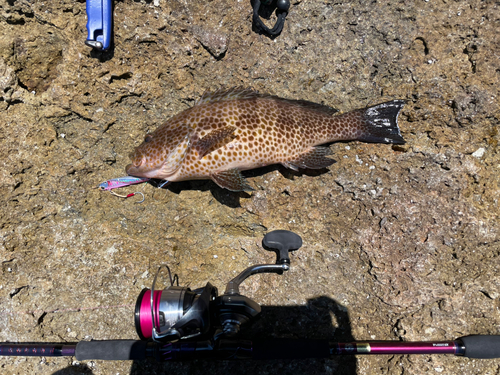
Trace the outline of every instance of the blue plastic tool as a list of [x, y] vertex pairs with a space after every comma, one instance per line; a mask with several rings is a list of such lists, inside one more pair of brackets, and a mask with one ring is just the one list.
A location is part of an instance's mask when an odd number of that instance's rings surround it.
[[112, 23], [112, 0], [86, 0], [86, 9], [88, 20], [87, 24], [88, 36], [85, 43], [93, 48], [104, 51], [109, 49], [111, 43]]

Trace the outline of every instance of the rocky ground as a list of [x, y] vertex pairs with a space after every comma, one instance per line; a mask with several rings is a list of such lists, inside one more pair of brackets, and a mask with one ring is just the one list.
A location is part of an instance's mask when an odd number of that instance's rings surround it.
[[[335, 340], [447, 340], [471, 334], [499, 334], [500, 314], [499, 135], [500, 3], [496, 1], [293, 1], [282, 34], [274, 39], [252, 32], [250, 1], [127, 0], [114, 2], [114, 46], [105, 54], [87, 48], [85, 1], [0, 0], [0, 193], [0, 262], [0, 340], [22, 342], [74, 342], [87, 339], [136, 338], [133, 322], [134, 303], [142, 287], [150, 287], [157, 265], [167, 262], [184, 283], [196, 288], [210, 281], [222, 291], [227, 281], [247, 266], [275, 260], [260, 244], [264, 234], [273, 229], [290, 229], [302, 237], [305, 245], [291, 257], [292, 270], [283, 276], [260, 274], [244, 282], [242, 292], [265, 306], [263, 317], [249, 334], [264, 337], [331, 338]], [[398, 120], [407, 145], [395, 146], [354, 142], [333, 144], [335, 165], [318, 173], [294, 173], [278, 165], [245, 173], [255, 190], [252, 194], [228, 192], [208, 181], [178, 183], [160, 190], [150, 185], [122, 189], [120, 193], [143, 191], [146, 200], [140, 204], [93, 189], [103, 180], [123, 176], [129, 154], [149, 132], [173, 115], [193, 105], [203, 92], [225, 86], [247, 86], [283, 97], [310, 100], [347, 111], [396, 98], [409, 100]], [[132, 374], [151, 373], [205, 374], [242, 373], [280, 374], [303, 373], [326, 374], [499, 374], [500, 361], [425, 356], [381, 356], [300, 361], [172, 363], [77, 361], [73, 358], [0, 358], [3, 374]]]

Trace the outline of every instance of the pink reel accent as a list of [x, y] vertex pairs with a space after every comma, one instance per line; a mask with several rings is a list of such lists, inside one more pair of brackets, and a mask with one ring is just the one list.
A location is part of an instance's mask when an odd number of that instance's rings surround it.
[[[141, 332], [144, 338], [148, 339], [152, 337], [153, 323], [153, 318], [152, 316], [150, 299], [151, 297], [151, 290], [147, 290], [144, 294], [141, 301], [140, 305], [139, 318], [140, 319], [139, 324]], [[159, 315], [158, 317], [159, 306], [161, 298], [162, 290], [155, 290], [153, 296], [153, 308], [155, 319], [155, 326], [159, 328]]]

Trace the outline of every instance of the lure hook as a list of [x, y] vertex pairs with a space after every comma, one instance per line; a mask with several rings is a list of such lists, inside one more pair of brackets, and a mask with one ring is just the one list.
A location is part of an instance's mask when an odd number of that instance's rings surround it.
[[142, 192], [138, 192], [130, 193], [126, 195], [121, 195], [116, 193], [112, 191], [110, 191], [111, 194], [118, 197], [123, 198], [129, 198], [136, 195], [140, 195], [142, 196], [142, 200], [134, 202], [136, 203], [140, 203], [144, 202], [145, 198], [144, 194]]

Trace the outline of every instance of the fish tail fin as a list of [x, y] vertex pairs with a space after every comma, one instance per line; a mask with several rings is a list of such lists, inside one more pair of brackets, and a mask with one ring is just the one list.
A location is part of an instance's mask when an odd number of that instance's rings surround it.
[[403, 144], [406, 142], [401, 135], [398, 123], [398, 116], [400, 111], [406, 102], [407, 101], [399, 99], [383, 103], [363, 109], [358, 110], [362, 116], [364, 122], [361, 126], [361, 133], [358, 137], [357, 140], [368, 142]]

